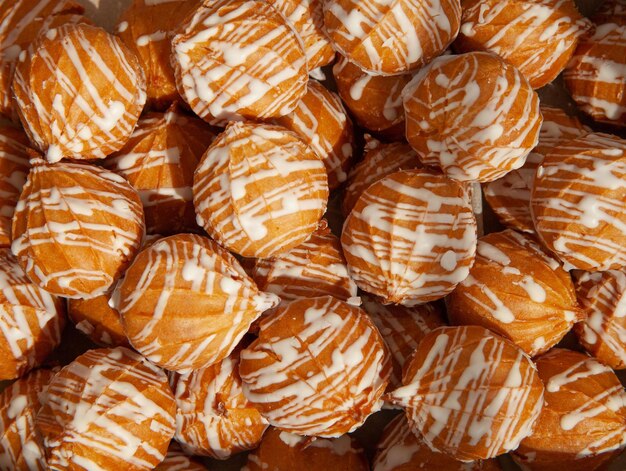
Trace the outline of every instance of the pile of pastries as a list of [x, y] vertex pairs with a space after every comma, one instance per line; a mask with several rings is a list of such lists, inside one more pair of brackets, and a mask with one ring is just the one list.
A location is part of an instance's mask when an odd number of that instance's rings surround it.
[[[626, 45], [626, 1], [607, 0], [586, 18], [571, 0], [133, 0], [110, 32], [96, 25], [74, 0], [0, 0], [0, 381], [0, 470], [147, 471], [219, 469], [216, 460], [232, 460], [247, 471], [321, 471], [498, 470], [506, 460], [531, 471], [606, 469], [626, 446], [626, 392], [615, 371], [626, 369]], [[572, 100], [567, 111], [545, 102], [560, 76]], [[482, 194], [496, 218], [483, 234]]]

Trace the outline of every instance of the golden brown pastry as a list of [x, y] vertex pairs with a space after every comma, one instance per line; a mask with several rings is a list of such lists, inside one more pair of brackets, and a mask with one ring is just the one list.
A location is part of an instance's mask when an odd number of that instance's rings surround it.
[[454, 44], [454, 48], [461, 52], [481, 50], [494, 52], [519, 69], [533, 88], [537, 89], [552, 82], [566, 66], [575, 49], [580, 37], [591, 28], [591, 22], [582, 16], [578, 11], [574, 0], [462, 0], [463, 14], [459, 35]]
[[309, 437], [304, 437], [280, 430], [272, 427], [265, 435], [259, 448], [248, 455], [248, 461], [241, 471], [295, 471], [305, 469], [309, 471], [369, 471], [369, 465], [363, 450], [354, 439], [347, 435], [332, 439]]
[[28, 138], [19, 128], [3, 124], [0, 128], [0, 247], [11, 246], [11, 231], [13, 214], [30, 169], [30, 152], [34, 152], [30, 149]]
[[236, 122], [228, 125], [225, 131], [219, 135], [203, 156], [194, 176], [194, 201], [198, 221], [211, 237], [228, 249], [245, 257], [268, 258], [284, 253], [306, 241], [315, 230], [326, 209], [328, 194], [327, 174], [321, 159], [294, 133], [283, 127], [249, 122], [243, 123]]
[[341, 239], [350, 274], [361, 289], [382, 298], [384, 302], [411, 306], [439, 299], [451, 292], [457, 284], [467, 277], [474, 258], [476, 246], [476, 220], [467, 199], [465, 189], [459, 184], [439, 174], [425, 170], [408, 170], [391, 174], [373, 184], [363, 192], [345, 222]]
[[200, 119], [182, 114], [176, 106], [172, 106], [166, 113], [151, 112], [143, 115], [129, 140], [122, 149], [105, 160], [105, 167], [127, 179], [138, 192], [144, 208], [147, 234], [168, 235], [188, 231], [198, 232], [200, 228], [196, 225], [192, 189], [194, 172], [203, 154], [215, 137], [215, 131]]
[[84, 24], [64, 24], [39, 37], [30, 53], [23, 56], [17, 65], [12, 88], [17, 105], [17, 111], [28, 135], [34, 146], [44, 153], [48, 162], [56, 162], [64, 158], [84, 160], [103, 158], [121, 148], [133, 131], [146, 99], [144, 74], [135, 55], [123, 45], [120, 39], [100, 28]]
[[329, 229], [325, 220], [322, 220], [318, 228], [307, 241], [286, 253], [270, 259], [258, 259], [252, 270], [251, 275], [261, 290], [276, 294], [284, 301], [328, 295], [346, 301], [357, 295], [357, 287], [354, 281], [350, 278], [339, 240]]
[[544, 244], [564, 262], [567, 269], [575, 268], [590, 271], [601, 271], [626, 268], [626, 233], [624, 229], [626, 220], [626, 140], [608, 134], [590, 133], [583, 137], [570, 141], [555, 148], [547, 155], [537, 170], [531, 197], [531, 207], [535, 229]]
[[200, 0], [162, 0], [158, 1], [150, 0], [133, 0], [121, 16], [115, 29], [117, 34], [125, 45], [135, 54], [145, 74], [146, 80], [147, 106], [153, 109], [165, 110], [171, 102], [182, 101], [177, 91], [173, 68], [170, 61], [172, 36], [183, 20], [200, 4]]
[[379, 332], [363, 311], [356, 307], [328, 296], [294, 301], [281, 307], [261, 321], [258, 338], [241, 352], [239, 372], [242, 378], [244, 395], [274, 427], [300, 435], [311, 435], [329, 438], [338, 437], [361, 426], [368, 416], [382, 408], [381, 397], [387, 385], [391, 369], [388, 353]]
[[39, 366], [60, 343], [65, 320], [65, 307], [62, 300], [50, 294], [31, 282], [8, 249], [0, 248], [0, 380], [8, 380], [21, 377], [34, 367]]
[[371, 75], [340, 55], [332, 70], [338, 92], [346, 106], [359, 124], [370, 131], [377, 132], [397, 138], [404, 138], [404, 111], [402, 103], [402, 91], [412, 78], [412, 74], [405, 74], [390, 76]]
[[541, 110], [543, 121], [540, 131], [538, 144], [528, 156], [525, 163], [521, 168], [511, 171], [502, 177], [483, 186], [483, 191], [485, 198], [502, 224], [511, 228], [530, 233], [535, 232], [530, 211], [530, 199], [536, 170], [543, 160], [545, 155], [557, 146], [577, 137], [581, 137], [590, 131], [576, 117], [567, 115], [563, 110], [542, 105]]
[[446, 453], [460, 461], [467, 462], [483, 459], [489, 459], [517, 448], [522, 439], [530, 434], [543, 406], [544, 386], [531, 359], [521, 350], [507, 340], [481, 327], [475, 326], [443, 327], [436, 329], [425, 336], [408, 365], [404, 368], [403, 381], [404, 386], [392, 392], [389, 396], [392, 402], [405, 407], [411, 430], [420, 436], [429, 447], [437, 451]]
[[27, 471], [45, 471], [49, 469], [46, 462], [44, 446], [35, 425], [35, 417], [41, 405], [39, 396], [44, 393], [50, 380], [54, 375], [53, 370], [39, 369], [33, 371], [4, 389], [0, 395], [0, 469], [4, 470]]
[[83, 16], [84, 7], [75, 1], [71, 0], [0, 0], [0, 114], [10, 119], [18, 120], [13, 104], [11, 88], [15, 66], [21, 53], [28, 50], [29, 46], [36, 40], [38, 36], [65, 23], [89, 23], [88, 19]]
[[395, 75], [417, 69], [442, 53], [458, 34], [461, 16], [461, 6], [459, 0], [441, 0], [422, 2], [416, 2], [409, 0], [401, 0], [394, 2], [378, 2], [374, 0], [329, 0], [324, 2], [324, 25], [333, 45], [338, 52], [363, 69], [377, 75]]
[[354, 135], [352, 123], [338, 96], [326, 88], [316, 80], [310, 79], [307, 88], [307, 92], [300, 101], [294, 111], [288, 115], [274, 120], [276, 124], [283, 126], [297, 133], [300, 137], [323, 161], [327, 171], [329, 190], [336, 188], [346, 181], [354, 150]]
[[248, 330], [251, 323], [265, 311], [277, 305], [280, 299], [274, 294], [262, 292], [246, 274], [232, 255], [208, 238], [190, 234], [180, 234], [160, 239], [138, 254], [119, 286], [119, 310], [125, 332], [132, 346], [152, 362], [169, 370], [184, 373], [211, 365], [228, 356]]
[[91, 350], [81, 355], [56, 374], [50, 382], [46, 393], [42, 397], [42, 407], [37, 416], [36, 424], [42, 436], [50, 469], [61, 469], [69, 471], [81, 471], [88, 469], [146, 471], [154, 469], [164, 458], [170, 441], [174, 433], [174, 420], [176, 405], [164, 372], [137, 353], [122, 347], [116, 348]]
[[508, 338], [531, 357], [545, 352], [558, 343], [584, 315], [577, 302], [573, 283], [569, 273], [565, 271], [559, 261], [528, 236], [509, 230], [491, 233], [478, 240], [476, 260], [468, 275], [446, 299], [449, 319], [452, 324], [471, 325], [480, 325]]
[[172, 58], [178, 91], [196, 114], [212, 124], [223, 125], [233, 120], [270, 118], [283, 116], [294, 110], [298, 102], [306, 92], [308, 76], [306, 55], [300, 38], [284, 16], [262, 0], [204, 0], [202, 4], [180, 27], [172, 43]]
[[424, 165], [440, 168], [448, 177], [461, 181], [492, 181], [523, 165], [528, 154], [537, 144], [542, 121], [538, 96], [518, 70], [492, 53], [473, 52], [465, 54], [438, 57], [419, 72], [403, 91], [403, 99], [407, 124], [406, 134], [409, 144], [415, 149]]
[[12, 232], [12, 251], [31, 280], [52, 294], [69, 298], [90, 298], [106, 293], [122, 274], [138, 251], [145, 231], [142, 205], [137, 192], [120, 176], [94, 165], [70, 163], [65, 162], [52, 165], [36, 158], [15, 211]]
[[350, 172], [347, 186], [345, 190], [342, 209], [344, 214], [348, 215], [363, 192], [371, 185], [377, 181], [397, 171], [415, 168], [421, 166], [416, 153], [407, 144], [402, 142], [384, 143], [367, 136], [363, 160], [353, 167]]
[[239, 375], [239, 350], [235, 350], [231, 355], [213, 365], [180, 375], [174, 374], [171, 382], [177, 405], [176, 430], [175, 438], [182, 446], [184, 450], [194, 455], [203, 455], [222, 460], [230, 458], [234, 454], [258, 447], [268, 424], [256, 409], [251, 406], [243, 394], [241, 379]]
[[586, 316], [574, 329], [579, 341], [591, 355], [604, 364], [614, 369], [626, 369], [626, 339], [625, 335], [626, 325], [626, 270], [610, 270], [605, 272], [581, 273], [576, 282], [576, 290], [579, 301]]
[[618, 23], [613, 22], [597, 25], [594, 33], [581, 39], [573, 57], [564, 72], [564, 81], [573, 99], [583, 111], [597, 121], [626, 127], [626, 72], [626, 21], [622, 20]]
[[545, 385], [545, 404], [531, 435], [524, 439], [513, 455], [517, 462], [530, 471], [550, 471], [560, 468], [576, 471], [591, 471], [601, 468], [626, 446], [626, 393], [618, 378], [612, 370], [584, 354], [564, 349], [554, 349], [536, 360], [539, 376]]

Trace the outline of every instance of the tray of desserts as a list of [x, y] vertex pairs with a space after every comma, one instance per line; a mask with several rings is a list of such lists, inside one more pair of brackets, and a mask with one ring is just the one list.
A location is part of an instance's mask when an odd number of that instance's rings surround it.
[[387, 471], [432, 470], [626, 470], [626, 417], [626, 0], [171, 0], [0, 0], [0, 470], [106, 470]]

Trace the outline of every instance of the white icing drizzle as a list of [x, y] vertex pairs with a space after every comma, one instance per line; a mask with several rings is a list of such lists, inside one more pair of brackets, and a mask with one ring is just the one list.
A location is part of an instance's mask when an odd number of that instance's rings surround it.
[[[473, 2], [463, 10], [463, 21], [461, 27], [461, 37], [458, 43], [461, 50], [474, 50], [478, 48], [494, 52], [518, 68], [535, 89], [541, 87], [553, 81], [565, 66], [578, 40], [591, 26], [590, 22], [579, 14], [572, 0], [541, 0], [530, 2], [519, 2], [507, 0], [482, 0]], [[471, 41], [471, 45], [463, 45], [466, 40]]]
[[439, 469], [447, 471], [481, 471], [486, 468], [483, 461], [477, 461], [469, 463], [462, 463], [447, 455], [433, 450], [414, 433], [409, 426], [406, 417], [402, 414], [393, 419], [384, 430], [382, 437], [377, 445], [377, 451], [372, 466], [372, 471], [392, 471], [413, 469], [426, 471]]
[[276, 124], [284, 126], [298, 134], [324, 162], [328, 175], [330, 189], [336, 188], [347, 179], [347, 173], [353, 154], [354, 140], [352, 124], [338, 96], [313, 79], [309, 80], [307, 92], [292, 113], [276, 120]]
[[261, 321], [259, 338], [241, 353], [240, 371], [244, 394], [269, 422], [283, 430], [303, 435], [314, 435], [322, 437], [336, 437], [357, 429], [370, 414], [380, 409], [382, 402], [380, 398], [387, 384], [390, 371], [389, 360], [381, 336], [362, 310], [328, 296], [291, 302]]
[[43, 406], [37, 418], [37, 424], [42, 434], [47, 451], [48, 465], [53, 469], [65, 469], [76, 467], [97, 470], [114, 467], [121, 469], [128, 467], [139, 470], [150, 470], [163, 460], [167, 447], [174, 432], [175, 403], [164, 372], [136, 353], [122, 347], [113, 349], [90, 350], [65, 367], [52, 379], [42, 400]]
[[375, 140], [370, 140], [366, 146], [363, 160], [353, 167], [349, 174], [348, 185], [345, 190], [343, 205], [344, 214], [348, 215], [363, 192], [373, 183], [393, 173], [401, 170], [414, 168], [419, 166], [419, 161], [416, 153], [407, 144], [401, 143], [381, 143]]
[[2, 341], [3, 368], [0, 374], [1, 379], [11, 379], [19, 377], [38, 364], [60, 343], [64, 320], [62, 305], [58, 299], [31, 282], [8, 249], [4, 248], [0, 250], [0, 337]]
[[38, 395], [44, 392], [47, 384], [54, 374], [51, 370], [40, 369], [34, 371], [27, 376], [18, 380], [4, 390], [0, 396], [0, 469], [7, 470], [23, 469], [31, 471], [43, 471], [47, 469], [43, 444], [36, 430], [35, 418], [40, 406]]
[[417, 68], [443, 52], [457, 35], [461, 17], [461, 6], [458, 0], [428, 0], [424, 1], [406, 0], [397, 1], [385, 0], [380, 1], [374, 0], [357, 1], [353, 0], [332, 0], [324, 2], [324, 17], [326, 29], [336, 50], [364, 69], [374, 74], [391, 75], [406, 72]]
[[415, 433], [420, 433], [426, 443], [433, 448], [447, 453], [462, 461], [491, 458], [516, 448], [522, 439], [529, 435], [543, 405], [543, 387], [533, 363], [523, 352], [501, 338], [480, 327], [441, 327], [426, 336], [405, 372], [404, 386], [391, 393], [391, 398], [394, 402], [405, 406], [411, 427]]
[[195, 455], [205, 455], [220, 459], [228, 459], [232, 454], [257, 447], [268, 424], [255, 409], [249, 406], [243, 394], [238, 369], [238, 351], [236, 353], [211, 366], [182, 375], [177, 375], [173, 381], [175, 397], [177, 402], [176, 433], [175, 437], [185, 450]]
[[293, 27], [302, 40], [306, 55], [308, 71], [311, 73], [321, 67], [329, 64], [334, 60], [335, 53], [329, 40], [324, 30], [324, 25], [322, 5], [323, 0], [268, 0], [269, 4], [283, 15]]
[[254, 267], [252, 276], [261, 290], [276, 294], [284, 301], [328, 295], [347, 301], [351, 298], [357, 296], [357, 287], [350, 277], [338, 238], [332, 234], [326, 225], [326, 221], [322, 221], [322, 225], [307, 241], [286, 253], [271, 259], [258, 259]]
[[201, 120], [182, 115], [175, 106], [165, 113], [149, 113], [140, 120], [130, 139], [120, 151], [107, 158], [104, 163], [108, 169], [126, 178], [133, 187], [138, 190], [145, 212], [147, 233], [167, 234], [196, 229], [194, 213], [192, 188], [193, 182], [193, 175], [202, 155], [214, 137], [213, 130]]
[[[173, 62], [178, 90], [196, 114], [213, 124], [224, 124], [230, 121], [248, 118], [266, 118], [282, 116], [292, 111], [306, 91], [306, 84], [308, 80], [306, 58], [300, 39], [284, 17], [264, 1], [254, 0], [218, 0], [200, 6], [181, 28], [173, 40]], [[206, 54], [207, 47], [211, 54]]]
[[176, 449], [171, 446], [165, 458], [155, 469], [155, 471], [206, 471], [206, 467]]
[[[325, 210], [328, 196], [327, 176], [323, 163], [295, 134], [281, 127], [249, 123], [232, 123], [217, 138], [205, 154], [195, 173], [194, 182], [194, 199], [198, 222], [212, 237], [231, 250], [244, 256], [265, 258], [287, 251], [305, 241], [315, 229]], [[282, 227], [278, 232], [274, 227]]]
[[558, 146], [548, 155], [537, 170], [531, 202], [536, 231], [548, 247], [572, 267], [590, 271], [616, 269], [626, 266], [626, 208], [623, 203], [626, 197], [626, 141], [610, 135], [591, 133], [583, 137]]
[[3, 125], [0, 129], [0, 247], [10, 245], [12, 219], [16, 205], [23, 188], [30, 167], [29, 158], [28, 140], [24, 134], [16, 128]]
[[531, 356], [544, 352], [560, 341], [573, 325], [583, 317], [578, 306], [572, 281], [557, 259], [546, 253], [542, 247], [526, 236], [511, 230], [489, 234], [478, 240], [476, 260], [469, 275], [449, 297], [448, 309], [450, 318], [454, 324], [474, 324], [486, 326], [510, 339]]
[[626, 40], [626, 23], [620, 25], [611, 22], [596, 27], [595, 34], [582, 39], [576, 53], [566, 68], [564, 75], [565, 82], [578, 106], [596, 120], [610, 122], [623, 123], [626, 115]]
[[[71, 298], [89, 298], [105, 293], [113, 284], [140, 246], [144, 231], [143, 213], [138, 195], [122, 177], [95, 166], [70, 163], [47, 165], [40, 159], [36, 159], [15, 211], [12, 250], [32, 280], [52, 293]], [[65, 260], [65, 264], [59, 264], [58, 259]]]
[[594, 359], [580, 353], [562, 349], [554, 349], [537, 359], [537, 367], [546, 387], [546, 403], [536, 425], [537, 435], [533, 434], [524, 441], [517, 453], [527, 461], [533, 460], [545, 462], [547, 467], [552, 462], [561, 462], [560, 458], [554, 459], [553, 455], [567, 450], [567, 454], [579, 459], [590, 457], [622, 448], [626, 445], [626, 392], [614, 372]]
[[402, 101], [402, 92], [407, 83], [411, 80], [411, 74], [406, 74], [390, 76], [378, 76], [370, 75], [340, 55], [338, 60], [333, 67], [333, 72], [339, 93], [344, 102], [362, 126], [373, 131], [383, 131], [401, 124], [404, 120], [404, 111]]
[[443, 326], [445, 323], [442, 315], [434, 305], [428, 304], [407, 308], [402, 306], [384, 305], [369, 296], [363, 296], [363, 308], [368, 314], [378, 329], [390, 352], [392, 360], [393, 368], [389, 386], [395, 388], [401, 386], [402, 369], [425, 335], [436, 328]]
[[[279, 299], [276, 295], [259, 291], [252, 280], [247, 276], [234, 257], [208, 238], [189, 234], [180, 234], [159, 240], [139, 254], [129, 269], [119, 287], [120, 297], [119, 309], [126, 334], [134, 347], [153, 362], [170, 370], [183, 373], [213, 364], [228, 356], [248, 330], [250, 324], [266, 310], [278, 305]], [[172, 328], [183, 319], [188, 327], [184, 329]], [[180, 297], [185, 295], [186, 303]]]
[[578, 280], [577, 289], [579, 300], [586, 314], [585, 320], [577, 326], [576, 332], [579, 339], [586, 349], [602, 362], [614, 368], [622, 369], [626, 367], [626, 272], [613, 270], [591, 274], [586, 273]]
[[586, 134], [589, 130], [579, 122], [577, 118], [568, 115], [562, 110], [545, 106], [541, 106], [543, 121], [540, 132], [538, 144], [528, 156], [523, 167], [513, 170], [497, 180], [486, 184], [483, 188], [486, 199], [502, 223], [507, 226], [530, 233], [535, 232], [530, 211], [530, 201], [533, 182], [538, 165], [542, 162], [545, 155], [558, 145]]
[[542, 118], [539, 107], [539, 98], [519, 71], [493, 54], [482, 52], [474, 52], [466, 54], [439, 57], [420, 70], [404, 90], [404, 106], [407, 123], [407, 140], [418, 153], [423, 165], [440, 167], [447, 176], [462, 181], [492, 181], [523, 165], [528, 154], [537, 145]]
[[[22, 119], [30, 138], [38, 148], [46, 153], [46, 158], [51, 162], [56, 162], [65, 157], [80, 159], [102, 158], [120, 148], [132, 132], [146, 99], [144, 74], [136, 61], [122, 45], [121, 41], [100, 28], [83, 24], [66, 24], [57, 28], [57, 34], [41, 36], [33, 46], [33, 52], [26, 60], [17, 66], [13, 88]], [[58, 84], [54, 87], [38, 86], [38, 79], [43, 72], [47, 72], [46, 77]]]
[[[388, 302], [399, 303], [409, 306], [441, 298], [453, 290], [455, 286], [466, 278], [474, 258], [476, 246], [476, 221], [461, 186], [446, 178], [423, 170], [413, 170], [394, 173], [371, 185], [362, 195], [346, 220], [341, 240], [350, 273], [359, 288], [382, 297]], [[449, 252], [453, 254], [453, 265], [449, 259]]]
[[15, 110], [13, 110], [11, 86], [16, 62], [28, 48], [35, 38], [62, 23], [82, 22], [86, 19], [81, 15], [84, 9], [73, 2], [52, 0], [12, 0], [4, 9], [0, 25], [0, 67], [2, 72], [0, 76], [0, 112], [6, 116], [15, 119]]

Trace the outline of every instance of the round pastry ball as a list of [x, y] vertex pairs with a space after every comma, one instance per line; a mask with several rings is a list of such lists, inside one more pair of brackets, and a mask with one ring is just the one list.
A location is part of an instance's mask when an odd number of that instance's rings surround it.
[[615, 23], [623, 25], [626, 24], [626, 0], [605, 0], [595, 12], [591, 18], [596, 25], [601, 25], [605, 23]]
[[409, 144], [415, 149], [424, 165], [440, 168], [448, 177], [461, 181], [492, 181], [523, 165], [527, 156], [537, 143], [542, 120], [538, 97], [522, 74], [514, 67], [493, 54], [484, 52], [473, 52], [466, 54], [439, 57], [419, 72], [404, 90], [404, 106], [406, 117], [406, 133]]
[[404, 137], [404, 111], [402, 103], [402, 91], [412, 78], [412, 74], [405, 74], [390, 76], [371, 75], [340, 55], [332, 70], [338, 92], [346, 106], [361, 126], [371, 131], [378, 132], [396, 137]]
[[196, 114], [212, 124], [223, 125], [233, 120], [270, 118], [283, 116], [294, 110], [298, 102], [306, 94], [308, 76], [306, 57], [302, 42], [293, 27], [282, 14], [262, 0], [219, 0], [203, 3], [180, 27], [172, 42], [172, 62], [179, 92]]
[[0, 338], [0, 380], [8, 380], [20, 377], [33, 368], [41, 364], [60, 343], [62, 330], [65, 324], [65, 306], [61, 299], [55, 297], [31, 282], [8, 249], [0, 248], [0, 325], [2, 326]]
[[509, 339], [530, 356], [544, 353], [559, 342], [584, 315], [578, 304], [572, 280], [568, 272], [563, 269], [561, 263], [531, 238], [510, 230], [488, 234], [478, 240], [476, 259], [468, 277], [446, 298], [448, 317], [452, 324], [471, 325], [481, 325]]
[[349, 60], [363, 69], [377, 75], [396, 75], [416, 69], [425, 64], [443, 52], [455, 38], [459, 30], [461, 15], [460, 0], [446, 0], [425, 3], [402, 0], [394, 2], [377, 2], [373, 0], [329, 0], [324, 2], [324, 24], [335, 49]]
[[537, 170], [531, 197], [531, 209], [536, 232], [547, 247], [565, 262], [567, 268], [576, 268], [588, 271], [601, 271], [626, 268], [626, 233], [624, 229], [626, 220], [626, 140], [608, 134], [590, 133], [585, 136], [560, 145], [547, 155]]
[[56, 162], [64, 158], [83, 160], [103, 158], [121, 148], [132, 133], [146, 100], [145, 78], [136, 56], [122, 44], [121, 40], [100, 28], [84, 24], [65, 24], [42, 35], [33, 45], [32, 53], [21, 55], [16, 68], [12, 89], [14, 93], [20, 119], [33, 144], [43, 153], [49, 162]]
[[124, 332], [120, 317], [119, 312], [110, 305], [108, 294], [104, 294], [90, 299], [72, 299], [68, 300], [68, 316], [78, 330], [84, 334], [97, 345], [106, 346], [129, 346], [128, 340]]
[[477, 233], [476, 222], [465, 191], [459, 184], [441, 175], [425, 170], [408, 170], [391, 174], [371, 185], [361, 196], [345, 222], [341, 240], [351, 277], [361, 289], [382, 298], [384, 302], [410, 306], [439, 299], [451, 292], [457, 284], [467, 277], [475, 255]]
[[408, 471], [423, 470], [458, 471], [496, 471], [501, 469], [496, 460], [475, 461], [468, 463], [459, 462], [451, 456], [433, 450], [417, 435], [413, 433], [403, 413], [395, 417], [385, 428], [381, 437], [378, 442], [372, 466], [372, 471]]
[[0, 0], [0, 63], [0, 114], [7, 118], [17, 120], [16, 113], [12, 99], [11, 86], [17, 61], [23, 51], [27, 51], [29, 47], [38, 36], [65, 23], [89, 23], [88, 19], [83, 16], [84, 7], [73, 0]]
[[454, 44], [455, 49], [461, 52], [482, 50], [494, 52], [511, 64], [518, 68], [533, 88], [537, 89], [552, 82], [561, 72], [574, 52], [579, 38], [591, 27], [591, 23], [579, 13], [573, 0], [463, 0], [462, 22], [459, 35]]
[[576, 471], [592, 471], [601, 468], [626, 445], [626, 393], [618, 378], [612, 370], [584, 354], [564, 349], [554, 349], [536, 360], [539, 376], [545, 385], [545, 404], [530, 436], [523, 440], [513, 456], [524, 468], [533, 471], [548, 471], [561, 468]]
[[614, 369], [626, 369], [626, 342], [624, 338], [624, 332], [626, 328], [626, 271], [611, 270], [606, 272], [584, 273], [576, 281], [576, 290], [579, 301], [586, 316], [583, 321], [577, 324], [574, 329], [578, 339], [588, 352], [601, 362]]
[[389, 395], [392, 403], [405, 407], [410, 426], [413, 432], [420, 435], [426, 444], [434, 450], [446, 453], [463, 462], [492, 458], [517, 448], [521, 440], [529, 435], [543, 405], [544, 386], [531, 359], [520, 349], [507, 340], [479, 326], [464, 326], [460, 327], [442, 327], [434, 330], [424, 337], [403, 373], [403, 386]]
[[596, 121], [622, 126], [626, 126], [626, 83], [624, 69], [626, 69], [626, 20], [618, 24], [613, 21], [596, 26], [594, 34], [581, 39], [573, 57], [564, 72], [564, 81], [573, 99], [582, 111], [589, 115]]
[[170, 59], [171, 53], [171, 39], [174, 31], [183, 21], [199, 4], [199, 0], [173, 0], [163, 1], [143, 0], [133, 0], [121, 16], [116, 27], [116, 33], [125, 45], [135, 54], [146, 76], [147, 106], [153, 109], [165, 109], [170, 103], [180, 100]]
[[47, 470], [44, 446], [35, 426], [35, 417], [41, 405], [39, 395], [45, 391], [49, 382], [54, 375], [52, 370], [38, 369], [19, 379], [5, 389], [0, 394], [0, 469], [7, 470], [18, 470], [43, 471]]
[[382, 304], [369, 295], [363, 295], [361, 308], [367, 313], [374, 324], [378, 329], [391, 354], [392, 372], [388, 388], [394, 388], [401, 387], [402, 369], [426, 334], [439, 327], [446, 325], [445, 315], [436, 304], [424, 304], [408, 308], [403, 306]]
[[0, 125], [0, 247], [11, 246], [11, 230], [13, 214], [27, 177], [30, 167], [29, 159], [31, 150], [27, 136], [18, 128], [8, 125]]
[[530, 210], [530, 198], [536, 170], [543, 160], [545, 155], [557, 146], [577, 137], [581, 137], [590, 130], [575, 117], [567, 115], [563, 110], [542, 105], [541, 110], [543, 121], [540, 131], [538, 144], [528, 156], [525, 163], [521, 168], [511, 171], [502, 177], [483, 186], [483, 191], [485, 198], [503, 225], [525, 232], [534, 233], [534, 227]]
[[12, 251], [31, 280], [50, 293], [69, 298], [91, 298], [105, 293], [122, 274], [140, 247], [145, 230], [142, 206], [138, 194], [124, 178], [97, 166], [64, 162], [53, 165], [47, 164], [42, 159], [35, 159], [14, 214], [12, 232]]
[[310, 79], [308, 83], [307, 92], [300, 101], [294, 111], [288, 115], [274, 120], [276, 124], [283, 126], [293, 131], [322, 159], [327, 171], [329, 189], [334, 189], [347, 180], [347, 173], [350, 167], [354, 149], [354, 135], [352, 123], [339, 97], [315, 80]]
[[46, 393], [42, 397], [42, 407], [37, 416], [36, 424], [43, 438], [48, 465], [52, 469], [77, 470], [91, 469], [141, 471], [154, 469], [164, 458], [174, 431], [175, 402], [164, 372], [137, 353], [122, 347], [115, 348], [91, 350], [81, 355], [58, 372], [50, 382]]
[[159, 240], [138, 254], [119, 286], [119, 310], [124, 330], [132, 346], [152, 362], [169, 370], [184, 373], [209, 366], [228, 356], [248, 330], [251, 323], [265, 311], [277, 305], [280, 299], [274, 294], [261, 292], [232, 255], [208, 238], [190, 234], [179, 234]]
[[255, 264], [251, 275], [261, 290], [276, 294], [284, 301], [328, 295], [346, 301], [357, 296], [357, 286], [350, 278], [339, 240], [329, 229], [324, 219], [320, 226], [307, 241], [286, 253], [270, 259], [258, 259]]
[[236, 122], [228, 125], [225, 131], [217, 137], [204, 155], [195, 173], [193, 191], [198, 223], [217, 241], [226, 248], [245, 257], [268, 258], [287, 252], [307, 240], [315, 230], [326, 209], [328, 194], [327, 174], [323, 162], [296, 134], [280, 126]]
[[171, 445], [169, 450], [165, 458], [155, 469], [155, 471], [207, 471], [207, 468], [198, 461], [186, 455]]
[[174, 104], [166, 113], [150, 112], [138, 121], [138, 125], [128, 141], [121, 150], [104, 161], [106, 168], [124, 177], [138, 192], [144, 208], [147, 233], [166, 235], [189, 231], [199, 231], [195, 218], [192, 189], [194, 172], [203, 154], [215, 136], [214, 130], [200, 119], [182, 114]]
[[368, 416], [382, 407], [381, 397], [387, 385], [391, 371], [388, 353], [379, 332], [363, 311], [356, 307], [328, 296], [294, 301], [281, 307], [261, 321], [259, 336], [250, 346], [242, 350], [239, 370], [243, 383], [244, 394], [269, 422], [282, 430], [302, 435], [312, 435], [329, 438], [348, 433], [361, 426]]
[[242, 451], [257, 448], [268, 425], [258, 411], [250, 405], [243, 394], [241, 381], [238, 370], [239, 366], [239, 351], [235, 350], [230, 356], [215, 364], [186, 374], [173, 376], [172, 386], [177, 404], [176, 427], [175, 439], [192, 455], [203, 455], [222, 460]]
[[355, 439], [347, 435], [332, 439], [309, 437], [304, 437], [280, 430], [272, 427], [265, 435], [259, 448], [248, 455], [248, 461], [241, 471], [285, 471], [303, 469], [310, 471], [369, 471], [369, 464], [365, 454]]
[[329, 39], [324, 30], [323, 17], [322, 0], [267, 0], [271, 6], [285, 16], [285, 17], [302, 40], [307, 62], [307, 67], [309, 72], [315, 69], [332, 63], [335, 56], [335, 52]]
[[348, 184], [345, 189], [342, 210], [345, 215], [349, 214], [359, 198], [366, 189], [377, 181], [393, 173], [403, 170], [421, 167], [416, 153], [407, 144], [402, 142], [384, 143], [370, 137], [365, 146], [363, 160], [353, 167], [349, 175]]

